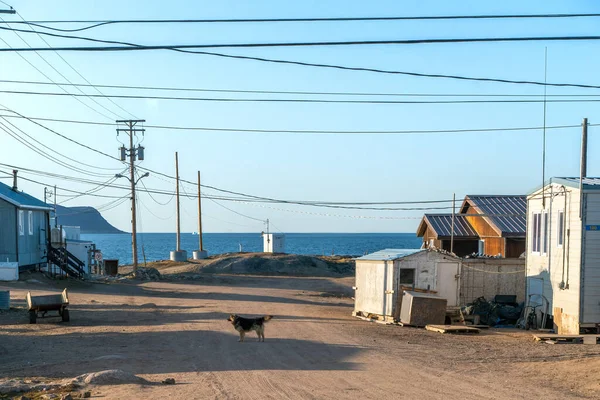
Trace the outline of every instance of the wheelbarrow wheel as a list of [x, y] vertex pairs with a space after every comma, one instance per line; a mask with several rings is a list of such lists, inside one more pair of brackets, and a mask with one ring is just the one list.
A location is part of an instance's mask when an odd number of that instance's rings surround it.
[[64, 309], [62, 312], [61, 317], [62, 315], [62, 321], [65, 322], [69, 322], [70, 320], [69, 311], [68, 309]]
[[29, 311], [29, 320], [30, 324], [36, 324], [37, 316], [37, 312], [33, 310]]

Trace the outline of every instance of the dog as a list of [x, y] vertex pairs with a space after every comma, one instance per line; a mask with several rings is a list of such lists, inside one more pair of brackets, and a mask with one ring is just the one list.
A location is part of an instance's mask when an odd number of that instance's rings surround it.
[[264, 324], [269, 321], [274, 317], [270, 315], [267, 315], [262, 317], [254, 318], [246, 318], [231, 314], [228, 319], [232, 324], [235, 329], [239, 332], [240, 336], [239, 342], [243, 342], [246, 332], [249, 332], [253, 330], [257, 332], [258, 338], [260, 343], [262, 337], [262, 343], [265, 339], [264, 332]]

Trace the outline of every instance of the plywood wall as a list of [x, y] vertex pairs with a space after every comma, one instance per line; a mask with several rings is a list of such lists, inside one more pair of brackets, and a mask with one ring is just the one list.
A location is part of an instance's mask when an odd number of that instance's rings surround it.
[[465, 305], [480, 297], [484, 297], [488, 300], [492, 300], [497, 295], [517, 295], [517, 302], [521, 302], [525, 301], [526, 284], [525, 259], [465, 259], [462, 263], [460, 290], [460, 304]]

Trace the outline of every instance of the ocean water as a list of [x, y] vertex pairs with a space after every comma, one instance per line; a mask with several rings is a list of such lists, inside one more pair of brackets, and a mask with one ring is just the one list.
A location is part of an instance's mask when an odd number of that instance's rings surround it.
[[[412, 233], [287, 233], [285, 237], [285, 249], [286, 253], [309, 255], [361, 255], [388, 248], [419, 248], [423, 240]], [[263, 248], [263, 240], [261, 235], [256, 233], [205, 233], [203, 237], [203, 247], [211, 255], [240, 251], [240, 245], [243, 252], [260, 252]], [[104, 259], [119, 259], [119, 264], [130, 264], [132, 259], [131, 234], [82, 234], [81, 239], [96, 242], [96, 247], [102, 251]], [[176, 235], [172, 233], [143, 233], [138, 235], [138, 261], [152, 261], [169, 259], [169, 252], [176, 249]], [[199, 248], [198, 236], [190, 233], [182, 233], [181, 238], [181, 244], [182, 250], [187, 250], [190, 258], [193, 251]]]

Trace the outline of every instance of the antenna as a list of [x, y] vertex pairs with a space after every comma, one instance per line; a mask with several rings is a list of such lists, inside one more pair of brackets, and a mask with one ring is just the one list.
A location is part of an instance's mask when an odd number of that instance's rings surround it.
[[547, 89], [547, 47], [545, 47], [545, 54], [544, 77], [544, 88], [543, 111], [543, 138], [542, 161], [542, 207], [545, 208], [545, 176], [546, 154], [546, 113], [547, 103], [546, 99]]

